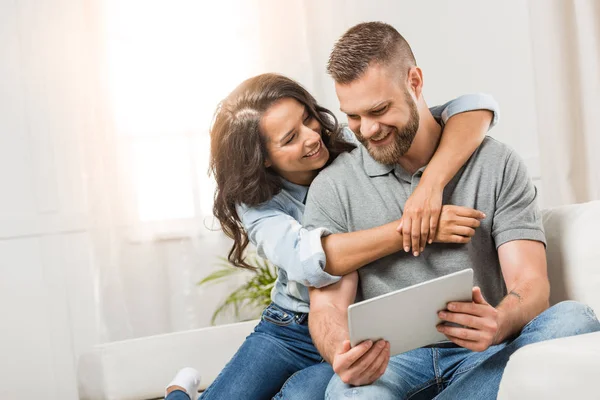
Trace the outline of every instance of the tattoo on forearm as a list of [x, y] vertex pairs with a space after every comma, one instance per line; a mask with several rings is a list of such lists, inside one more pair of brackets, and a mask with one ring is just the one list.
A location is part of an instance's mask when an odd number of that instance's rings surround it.
[[513, 290], [509, 292], [509, 295], [512, 295], [518, 298], [520, 304], [521, 302], [522, 304], [522, 296]]

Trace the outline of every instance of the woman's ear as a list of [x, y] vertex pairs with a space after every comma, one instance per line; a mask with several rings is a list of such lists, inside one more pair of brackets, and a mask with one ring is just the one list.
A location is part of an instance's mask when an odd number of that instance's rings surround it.
[[264, 164], [265, 168], [268, 168], [272, 166], [272, 161], [271, 163], [270, 159], [266, 158], [268, 159], [265, 159]]

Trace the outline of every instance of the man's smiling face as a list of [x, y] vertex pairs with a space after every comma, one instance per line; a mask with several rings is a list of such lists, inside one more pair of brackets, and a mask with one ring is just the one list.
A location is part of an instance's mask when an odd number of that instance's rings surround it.
[[406, 153], [411, 146], [419, 127], [419, 116], [416, 104], [406, 86], [397, 73], [390, 71], [390, 67], [373, 64], [367, 70], [363, 76], [352, 82], [345, 84], [336, 83], [335, 87], [341, 109], [348, 117], [349, 127], [375, 160], [384, 164], [395, 164], [402, 155]]

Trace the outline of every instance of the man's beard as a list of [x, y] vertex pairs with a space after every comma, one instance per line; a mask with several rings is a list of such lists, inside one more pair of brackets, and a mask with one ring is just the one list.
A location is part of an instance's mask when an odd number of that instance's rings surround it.
[[355, 133], [358, 139], [367, 149], [372, 157], [377, 161], [383, 164], [396, 164], [399, 160], [410, 148], [418, 130], [420, 119], [416, 105], [410, 94], [406, 92], [406, 102], [410, 112], [409, 120], [403, 128], [399, 129], [394, 127], [389, 134], [394, 135], [394, 140], [389, 145], [382, 147], [371, 146], [369, 140], [364, 139], [360, 133]]

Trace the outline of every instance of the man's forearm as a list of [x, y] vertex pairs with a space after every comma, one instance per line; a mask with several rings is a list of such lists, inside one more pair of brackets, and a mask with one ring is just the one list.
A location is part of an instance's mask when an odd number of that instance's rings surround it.
[[356, 271], [347, 275], [343, 276], [341, 280], [334, 284], [320, 289], [310, 288], [310, 301], [309, 328], [313, 342], [325, 360], [331, 364], [335, 355], [336, 351], [344, 341], [349, 338], [348, 330], [347, 311], [350, 304], [354, 303], [358, 282], [358, 275]]
[[327, 305], [313, 311], [312, 308], [309, 317], [309, 328], [313, 342], [322, 356], [328, 363], [332, 364], [335, 353], [343, 341], [349, 338], [347, 318], [347, 312], [339, 309], [333, 305]]
[[499, 328], [495, 343], [500, 343], [513, 336], [519, 333], [524, 326], [543, 311], [549, 307], [549, 285], [548, 280], [544, 277], [533, 277], [528, 279], [524, 279], [511, 289], [509, 287], [509, 292], [497, 307], [499, 318]]

